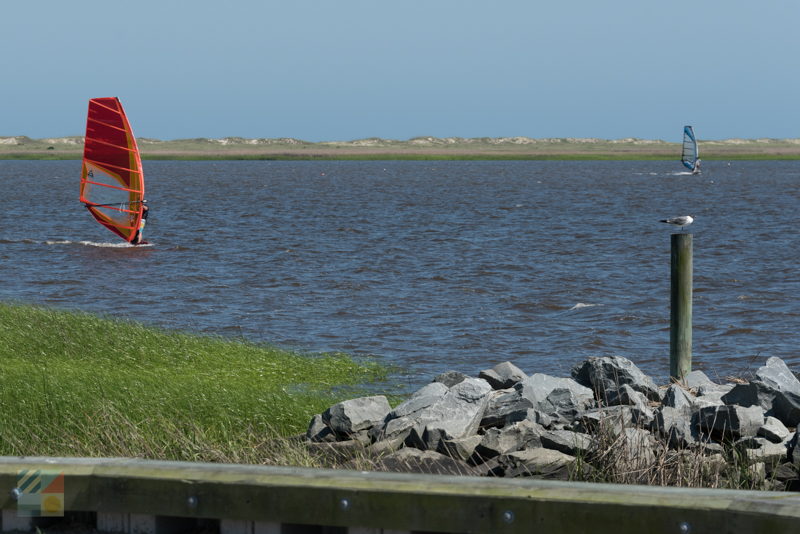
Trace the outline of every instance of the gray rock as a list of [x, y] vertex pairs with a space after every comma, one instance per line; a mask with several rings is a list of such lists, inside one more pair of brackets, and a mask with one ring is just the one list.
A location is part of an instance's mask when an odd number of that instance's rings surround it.
[[528, 377], [523, 371], [510, 362], [503, 362], [488, 370], [480, 371], [479, 378], [485, 379], [496, 390], [506, 389], [512, 387]]
[[440, 374], [435, 377], [432, 382], [437, 383], [441, 383], [445, 385], [449, 388], [459, 383], [468, 378], [468, 375], [454, 370], [450, 370]]
[[450, 440], [443, 440], [438, 451], [439, 452], [457, 460], [466, 461], [475, 454], [475, 450], [482, 440], [483, 436], [477, 434], [462, 438]]
[[445, 475], [478, 475], [477, 471], [467, 464], [434, 451], [423, 451], [413, 448], [405, 448], [382, 457], [374, 463], [374, 470], [383, 471]]
[[748, 384], [738, 384], [728, 393], [721, 398], [726, 404], [744, 406], [759, 406], [769, 415], [776, 417], [788, 426], [797, 426], [800, 422], [800, 382], [780, 358], [772, 357], [756, 372], [756, 377]]
[[787, 444], [787, 450], [788, 458], [796, 469], [800, 471], [800, 432], [795, 432], [793, 436], [790, 439]]
[[618, 435], [622, 433], [624, 429], [637, 426], [636, 414], [636, 410], [630, 406], [606, 406], [582, 412], [576, 419], [573, 429], [579, 432], [589, 434], [607, 434]]
[[648, 427], [652, 422], [655, 416], [652, 408], [650, 408], [647, 397], [642, 393], [633, 389], [630, 385], [625, 384], [613, 393], [609, 395], [610, 400], [608, 405], [623, 405], [631, 407], [631, 414], [634, 425], [644, 427]]
[[791, 463], [783, 463], [778, 465], [773, 468], [769, 475], [776, 480], [783, 482], [794, 480], [798, 478], [798, 472]]
[[593, 449], [595, 445], [595, 441], [590, 435], [567, 430], [554, 430], [543, 432], [540, 437], [541, 443], [544, 448], [556, 450], [571, 456], [584, 456]]
[[764, 438], [748, 438], [744, 443], [737, 444], [741, 450], [743, 450], [749, 464], [760, 463], [764, 463], [772, 468], [777, 465], [787, 460], [788, 456], [787, 446], [784, 444], [773, 443]]
[[775, 396], [762, 389], [760, 389], [756, 383], [752, 382], [751, 383], [739, 384], [734, 385], [730, 391], [721, 396], [721, 400], [727, 405], [735, 405], [747, 407], [750, 406], [761, 406], [763, 410], [768, 411], [772, 410], [772, 401]]
[[628, 384], [624, 384], [617, 389], [607, 392], [606, 404], [610, 406], [617, 405], [625, 405], [642, 406], [646, 407], [648, 403], [647, 397], [642, 393], [636, 390]]
[[662, 401], [663, 405], [680, 410], [690, 410], [694, 404], [695, 400], [694, 396], [682, 387], [676, 384], [672, 384], [667, 389]]
[[387, 415], [389, 420], [408, 416], [417, 412], [424, 410], [440, 400], [449, 392], [450, 388], [442, 382], [432, 382], [417, 391], [408, 399], [400, 404]]
[[367, 430], [377, 424], [381, 424], [391, 409], [387, 399], [383, 396], [372, 396], [343, 401], [332, 406], [322, 414], [322, 419], [333, 432], [339, 436], [349, 436], [363, 430]]
[[793, 427], [800, 426], [800, 395], [794, 392], [785, 391], [777, 394], [773, 402], [773, 409], [770, 413], [787, 425]]
[[695, 419], [699, 430], [717, 441], [734, 441], [744, 437], [755, 436], [758, 430], [764, 423], [764, 411], [758, 406], [743, 407], [739, 406], [713, 406], [699, 409], [695, 414]]
[[769, 357], [764, 366], [757, 371], [755, 381], [763, 385], [764, 387], [777, 392], [785, 392], [789, 391], [800, 394], [800, 380], [791, 372], [786, 364], [780, 358], [774, 357]]
[[689, 373], [684, 377], [684, 382], [687, 388], [697, 390], [702, 386], [716, 386], [702, 371], [697, 370]]
[[410, 399], [399, 406], [387, 416], [387, 421], [382, 431], [383, 436], [390, 437], [410, 433], [413, 428], [420, 437], [426, 431], [431, 434], [435, 433], [443, 439], [456, 439], [476, 433], [488, 401], [488, 393], [493, 390], [484, 379], [468, 378], [450, 388], [441, 383], [430, 383], [418, 392], [426, 391], [418, 397]]
[[624, 357], [616, 356], [607, 357], [592, 358], [573, 368], [572, 375], [575, 380], [582, 385], [590, 388], [596, 392], [598, 400], [603, 401], [608, 398], [617, 390], [625, 384], [642, 393], [650, 400], [660, 401], [659, 390], [651, 378], [646, 375], [632, 362]]
[[665, 405], [659, 410], [657, 410], [654, 421], [652, 425], [653, 431], [660, 435], [667, 443], [671, 449], [681, 450], [692, 446], [697, 443], [698, 434], [691, 423], [690, 412], [686, 409], [680, 409]]
[[526, 420], [514, 424], [502, 429], [494, 428], [488, 429], [480, 442], [475, 448], [475, 453], [472, 459], [473, 463], [482, 463], [489, 459], [500, 455], [530, 447], [541, 447], [540, 437], [544, 429], [535, 423]]
[[637, 471], [644, 471], [654, 464], [655, 460], [655, 441], [651, 433], [646, 430], [639, 428], [625, 428], [618, 445], [617, 466], [623, 470], [628, 472]]
[[765, 422], [757, 431], [757, 435], [765, 438], [774, 443], [781, 443], [786, 441], [790, 437], [791, 433], [781, 421], [775, 417], [767, 416]]
[[561, 479], [567, 480], [569, 467], [575, 462], [575, 458], [566, 454], [552, 449], [537, 448], [524, 450], [502, 455], [497, 458], [499, 464], [503, 469], [506, 477], [534, 476], [538, 478]]
[[415, 427], [413, 427], [403, 443], [408, 447], [413, 447], [422, 450], [430, 450], [440, 452], [442, 442], [448, 439], [446, 432], [440, 428], [436, 428], [430, 429], [426, 426], [421, 430]]
[[579, 384], [573, 380], [565, 378], [558, 378], [538, 373], [527, 378], [514, 387], [523, 398], [529, 401], [533, 409], [540, 411], [557, 420], [568, 422], [573, 421], [576, 415], [594, 404], [594, 396], [590, 389]]
[[323, 420], [322, 414], [317, 414], [312, 419], [306, 433], [306, 438], [313, 442], [326, 442], [335, 441], [336, 437], [333, 432]]
[[480, 428], [499, 427], [526, 419], [528, 416], [528, 410], [532, 409], [532, 402], [528, 399], [522, 397], [520, 390], [516, 389], [503, 390], [495, 391], [489, 394], [487, 402], [487, 407], [480, 423]]
[[697, 390], [697, 397], [703, 397], [717, 400], [730, 391], [734, 386], [734, 384], [723, 384], [709, 383], [700, 385]]

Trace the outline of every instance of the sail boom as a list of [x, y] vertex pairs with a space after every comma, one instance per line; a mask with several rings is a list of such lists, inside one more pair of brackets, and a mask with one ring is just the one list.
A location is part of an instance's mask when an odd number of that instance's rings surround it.
[[101, 182], [97, 182], [89, 180], [84, 181], [88, 184], [101, 186], [128, 192], [139, 193], [140, 191], [128, 188], [117, 186], [112, 185]]

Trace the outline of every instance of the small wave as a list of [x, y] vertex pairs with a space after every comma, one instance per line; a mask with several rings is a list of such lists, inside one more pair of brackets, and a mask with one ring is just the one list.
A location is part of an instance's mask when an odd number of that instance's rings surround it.
[[569, 309], [569, 311], [577, 310], [580, 309], [588, 307], [592, 307], [597, 306], [597, 304], [593, 304], [581, 303], [579, 302]]
[[744, 327], [739, 328], [731, 328], [726, 331], [718, 335], [726, 336], [731, 335], [748, 334], [752, 334], [757, 332], [757, 330], [750, 328]]
[[49, 245], [72, 245], [70, 244], [102, 248], [133, 248], [150, 247], [154, 245], [151, 243], [144, 243], [140, 245], [133, 245], [126, 242], [122, 243], [116, 242], [102, 242], [82, 241], [60, 240], [48, 240], [43, 243]]

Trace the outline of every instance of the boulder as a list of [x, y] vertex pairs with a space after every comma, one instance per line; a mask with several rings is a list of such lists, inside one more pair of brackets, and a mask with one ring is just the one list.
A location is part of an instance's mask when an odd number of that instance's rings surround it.
[[488, 401], [488, 393], [493, 390], [484, 379], [468, 378], [448, 389], [443, 383], [431, 383], [426, 386], [405, 403], [401, 404], [387, 416], [386, 423], [381, 432], [382, 436], [389, 437], [410, 433], [413, 428], [420, 437], [425, 432], [432, 436], [436, 435], [438, 440], [445, 439], [456, 439], [476, 433]]
[[750, 383], [737, 385], [721, 398], [726, 404], [744, 406], [759, 406], [769, 415], [776, 417], [787, 426], [797, 426], [800, 422], [800, 382], [781, 359], [776, 357], [772, 357], [756, 372], [756, 376]]
[[423, 451], [413, 448], [403, 448], [396, 452], [384, 456], [374, 462], [374, 470], [383, 471], [445, 475], [478, 475], [477, 471], [466, 463], [449, 457], [443, 454], [433, 451]]
[[552, 423], [552, 418], [546, 414], [533, 408], [533, 403], [529, 398], [523, 397], [521, 388], [498, 390], [489, 394], [487, 406], [480, 424], [480, 428], [501, 427], [524, 420], [528, 420], [549, 427]]
[[574, 457], [552, 449], [534, 448], [502, 455], [496, 459], [502, 468], [506, 477], [514, 477], [531, 476], [539, 478], [558, 479], [564, 480], [568, 479], [569, 469], [575, 461]]
[[757, 435], [765, 438], [774, 443], [782, 443], [789, 439], [791, 433], [779, 419], [771, 416], [767, 416], [763, 425], [757, 430]]
[[716, 386], [702, 371], [697, 370], [689, 373], [685, 376], [683, 381], [686, 387], [693, 390], [698, 390], [702, 386]]
[[449, 388], [461, 382], [467, 378], [469, 378], [468, 375], [462, 373], [454, 370], [450, 370], [440, 374], [435, 377], [432, 382], [445, 384]]
[[724, 405], [705, 407], [694, 413], [693, 421], [699, 430], [713, 439], [722, 442], [734, 441], [744, 437], [755, 436], [758, 430], [764, 423], [764, 411], [758, 406], [752, 406], [748, 407]]
[[623, 385], [627, 385], [644, 394], [649, 400], [660, 401], [659, 390], [651, 378], [646, 375], [632, 362], [624, 357], [616, 356], [591, 358], [572, 369], [572, 377], [580, 384], [591, 389], [596, 393], [598, 400], [604, 401], [611, 396]]
[[691, 416], [688, 409], [680, 409], [665, 405], [660, 408], [656, 413], [652, 427], [653, 431], [662, 437], [671, 449], [680, 450], [688, 448], [696, 444], [698, 436], [694, 426], [691, 423]]
[[[622, 433], [625, 428], [630, 428], [644, 425], [649, 426], [652, 422], [652, 417], [649, 421], [643, 418], [641, 412], [634, 406], [606, 406], [585, 411], [577, 417], [572, 429], [579, 432], [590, 434], [611, 434], [618, 435]], [[652, 410], [649, 414], [652, 416]]]
[[334, 433], [327, 424], [326, 425], [321, 414], [317, 414], [312, 419], [306, 433], [306, 438], [313, 442], [327, 442], [336, 441], [336, 437]]
[[516, 384], [515, 389], [519, 392], [520, 396], [528, 401], [533, 409], [545, 413], [556, 421], [571, 422], [575, 419], [576, 415], [594, 404], [594, 396], [591, 390], [571, 379], [565, 378], [558, 378], [543, 374], [537, 373]]
[[370, 396], [344, 401], [333, 405], [322, 414], [322, 421], [338, 436], [351, 436], [361, 431], [369, 429], [377, 424], [381, 424], [391, 409], [387, 399], [383, 396]]
[[512, 387], [528, 377], [523, 371], [510, 362], [503, 362], [490, 369], [479, 372], [479, 377], [484, 379], [496, 390], [507, 389]]
[[618, 448], [617, 463], [618, 468], [625, 472], [643, 471], [651, 466], [655, 463], [655, 440], [649, 431], [639, 428], [626, 428], [621, 436], [616, 446]]
[[691, 409], [695, 402], [695, 398], [692, 394], [682, 387], [676, 384], [672, 384], [667, 388], [662, 401], [662, 405], [680, 410], [687, 411]]
[[486, 431], [479, 444], [475, 447], [473, 463], [482, 463], [491, 458], [507, 453], [527, 448], [542, 447], [540, 437], [544, 429], [540, 426], [530, 421], [525, 420], [503, 428], [491, 428]]
[[749, 464], [760, 463], [765, 463], [771, 468], [787, 460], [788, 454], [788, 450], [786, 444], [773, 443], [765, 438], [757, 437], [742, 439], [734, 445], [743, 453]]
[[594, 448], [595, 444], [595, 440], [589, 435], [568, 430], [550, 430], [542, 432], [540, 439], [542, 447], [555, 450], [571, 456], [584, 456]]
[[476, 434], [468, 437], [449, 440], [444, 440], [441, 442], [439, 452], [457, 460], [466, 461], [474, 454], [477, 446], [481, 443], [483, 436]]
[[788, 458], [792, 463], [796, 470], [800, 470], [800, 433], [796, 432], [790, 439], [787, 444], [787, 450]]

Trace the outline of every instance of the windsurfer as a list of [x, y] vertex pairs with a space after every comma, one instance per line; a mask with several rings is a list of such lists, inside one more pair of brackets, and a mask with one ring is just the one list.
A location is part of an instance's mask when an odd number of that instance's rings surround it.
[[142, 232], [146, 224], [146, 221], [149, 214], [149, 208], [147, 204], [147, 199], [142, 200], [142, 214], [140, 224], [138, 229], [134, 237], [130, 242], [135, 245], [139, 245], [143, 243], [142, 238]]
[[692, 174], [696, 175], [701, 173], [700, 168], [701, 159], [697, 159], [692, 170]]

